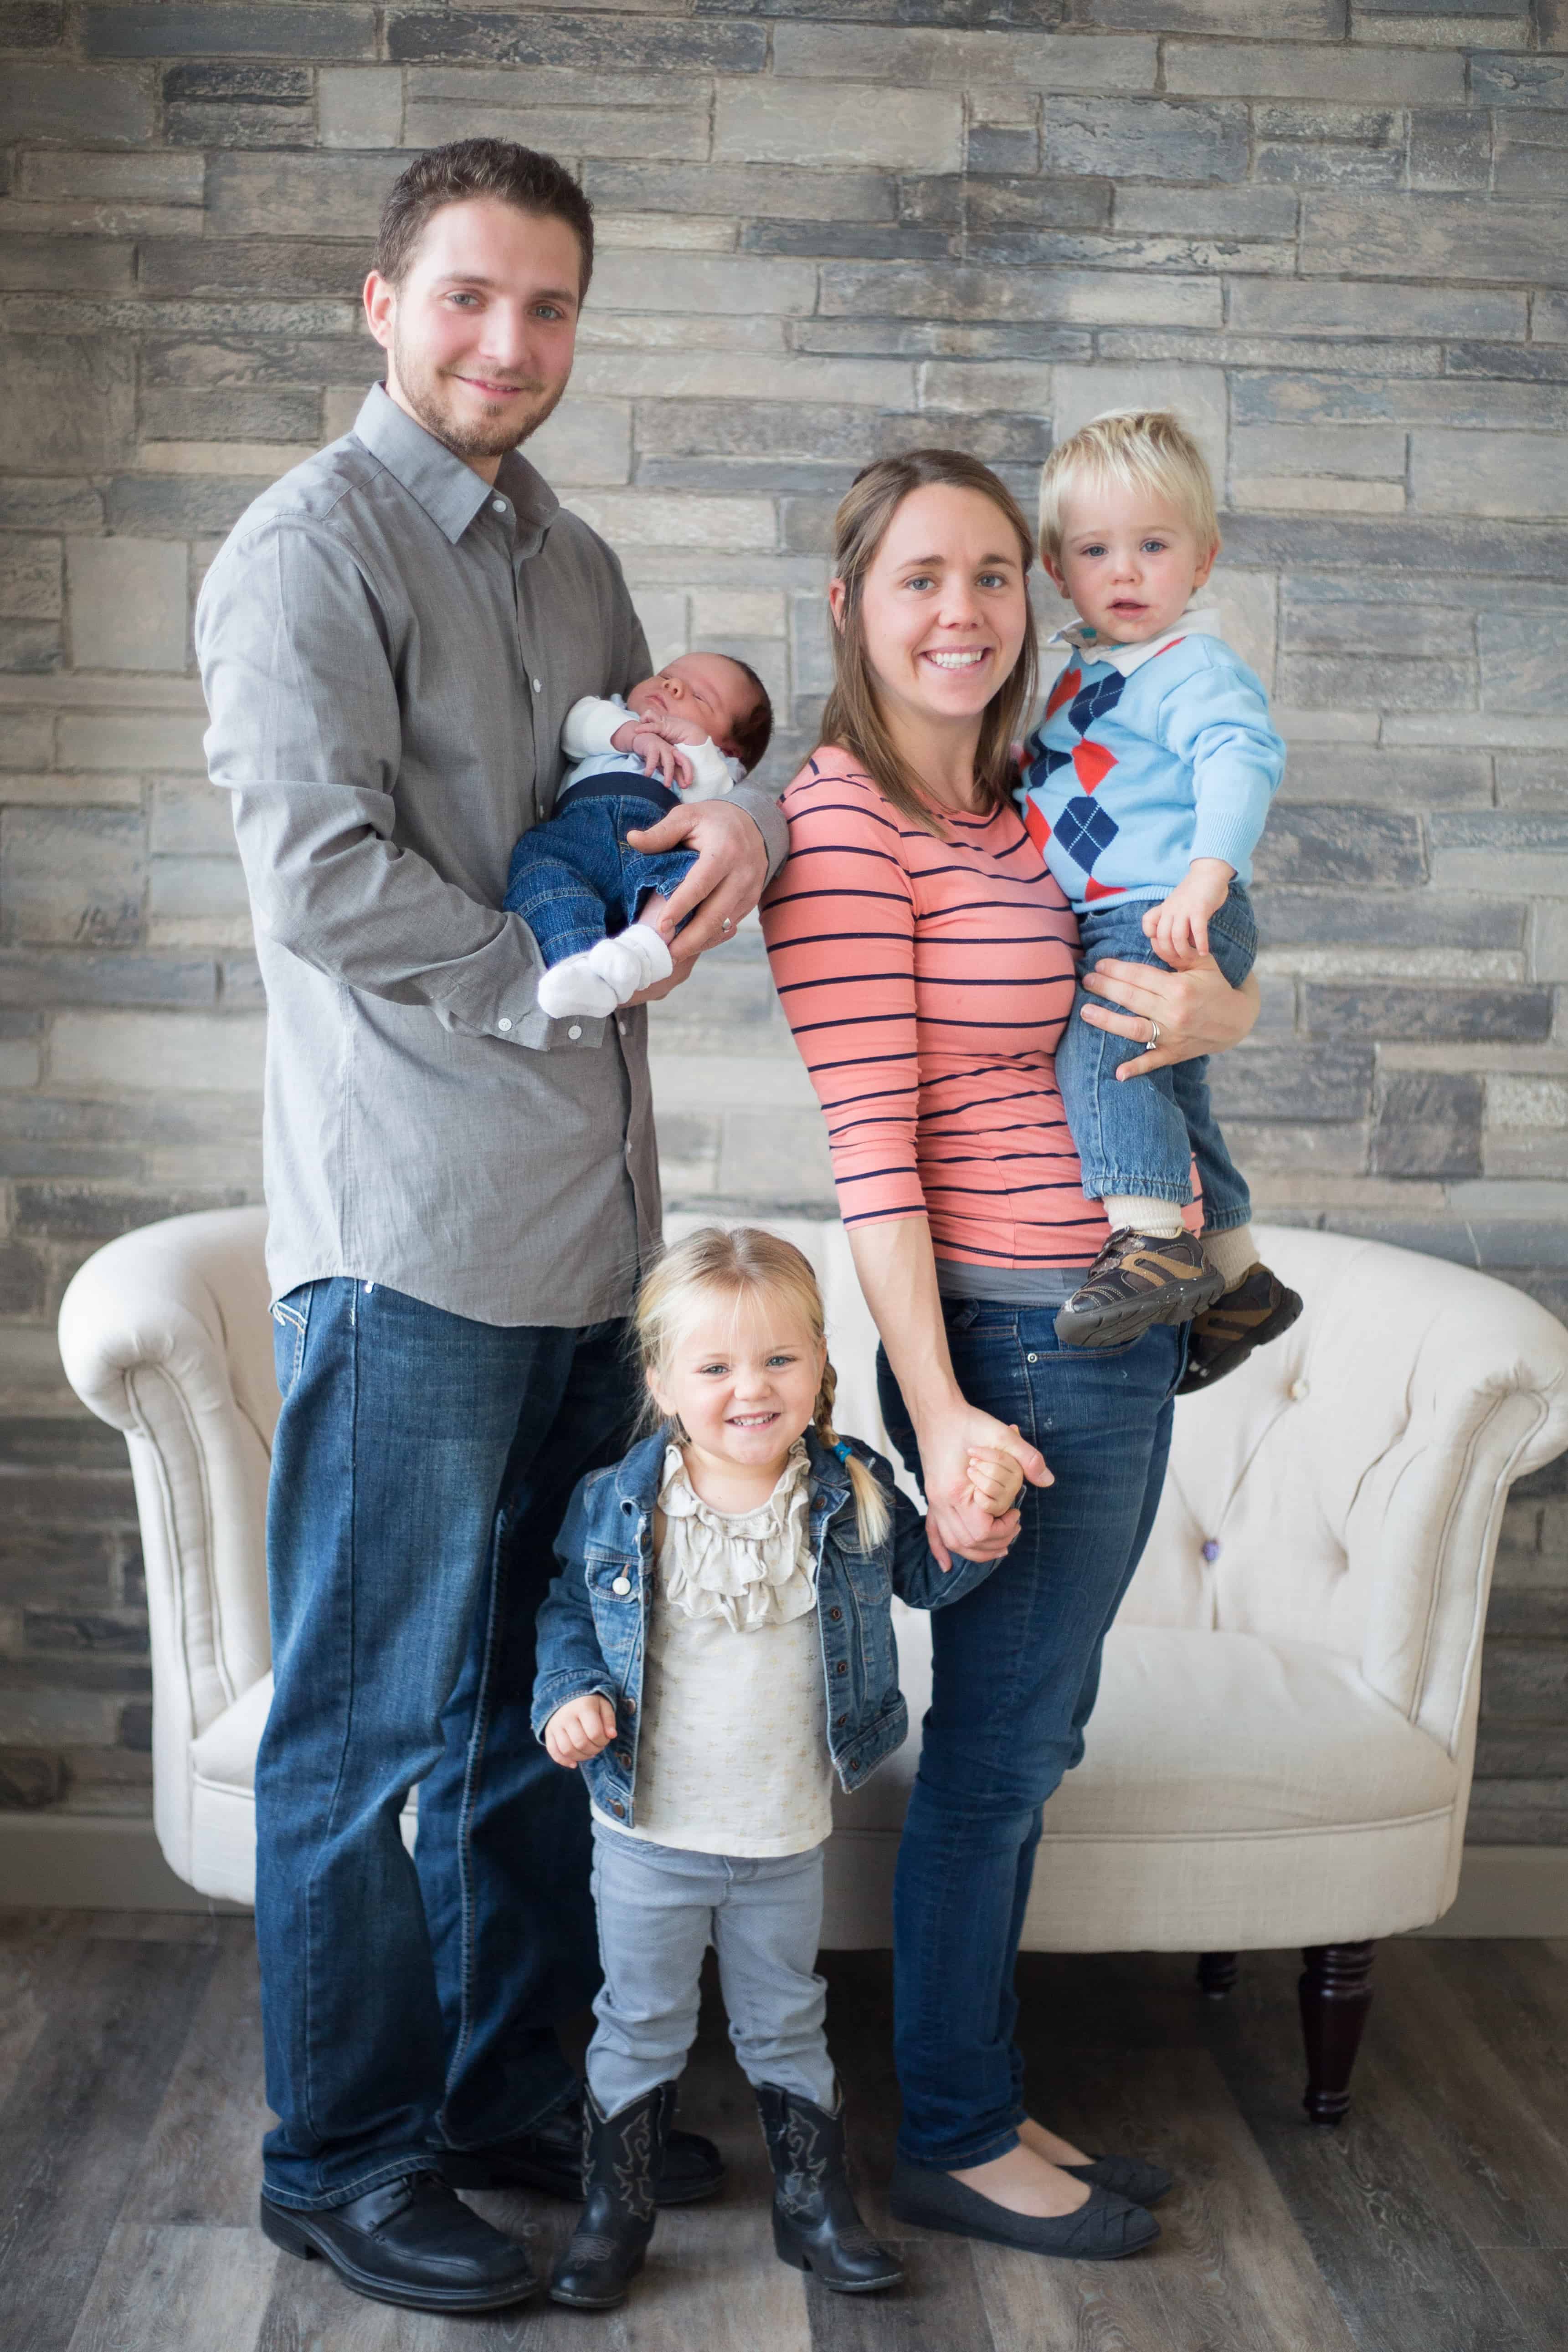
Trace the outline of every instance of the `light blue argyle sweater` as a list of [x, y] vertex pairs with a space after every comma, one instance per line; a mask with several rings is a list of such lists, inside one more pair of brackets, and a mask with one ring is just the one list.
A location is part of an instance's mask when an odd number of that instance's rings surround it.
[[1265, 688], [1214, 631], [1216, 614], [1194, 610], [1162, 636], [1138, 646], [1098, 646], [1094, 628], [1079, 623], [1059, 634], [1073, 651], [1048, 699], [1044, 720], [1028, 740], [1017, 799], [1028, 830], [1075, 908], [1117, 898], [1159, 899], [1171, 893], [1195, 857], [1222, 858], [1244, 885], [1251, 878], [1251, 857], [1284, 771], [1285, 746], [1270, 723]]

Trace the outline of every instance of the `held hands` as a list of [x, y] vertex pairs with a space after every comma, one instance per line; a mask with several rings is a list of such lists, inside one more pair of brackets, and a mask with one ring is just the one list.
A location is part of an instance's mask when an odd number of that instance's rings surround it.
[[1025, 1480], [1043, 1487], [1055, 1482], [1039, 1451], [1022, 1439], [1016, 1428], [967, 1404], [960, 1395], [945, 1410], [922, 1417], [917, 1430], [927, 1500], [926, 1534], [931, 1550], [944, 1569], [951, 1567], [953, 1553], [971, 1560], [1000, 1559], [1019, 1534], [1020, 1517], [1009, 1502], [999, 1513], [973, 1485], [973, 1465], [989, 1479], [988, 1461], [998, 1455], [1010, 1462], [1018, 1475], [1014, 1496]]
[[1175, 970], [1187, 970], [1209, 952], [1207, 921], [1223, 906], [1236, 870], [1222, 859], [1194, 858], [1181, 884], [1142, 916], [1142, 930], [1162, 960]]
[[1024, 1474], [1016, 1457], [994, 1448], [972, 1450], [967, 1462], [969, 1490], [966, 1499], [989, 1512], [994, 1518], [1003, 1517], [1011, 1511], [1024, 1483]]
[[615, 1711], [604, 1695], [594, 1693], [566, 1703], [549, 1717], [544, 1728], [543, 1742], [552, 1759], [564, 1769], [574, 1769], [596, 1757], [616, 1736]]

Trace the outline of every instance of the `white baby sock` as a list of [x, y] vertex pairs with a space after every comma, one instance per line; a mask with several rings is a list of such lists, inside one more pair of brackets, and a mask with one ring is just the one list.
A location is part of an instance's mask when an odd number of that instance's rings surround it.
[[589, 951], [587, 959], [594, 971], [613, 988], [616, 1003], [625, 1003], [634, 995], [670, 975], [674, 965], [670, 950], [659, 932], [651, 925], [638, 922], [627, 926], [617, 936], [601, 940]]
[[1168, 1239], [1177, 1238], [1184, 1230], [1183, 1213], [1179, 1204], [1152, 1197], [1133, 1196], [1106, 1196], [1102, 1204], [1111, 1229], [1129, 1228], [1139, 1234]]
[[1251, 1265], [1258, 1260], [1258, 1252], [1249, 1225], [1245, 1224], [1226, 1231], [1203, 1234], [1203, 1249], [1209, 1262], [1223, 1276], [1227, 1293], [1239, 1284]]
[[615, 1010], [619, 1000], [613, 983], [595, 968], [592, 960], [597, 949], [575, 954], [549, 968], [540, 979], [536, 993], [539, 1007], [552, 1019], [576, 1014], [602, 1018]]

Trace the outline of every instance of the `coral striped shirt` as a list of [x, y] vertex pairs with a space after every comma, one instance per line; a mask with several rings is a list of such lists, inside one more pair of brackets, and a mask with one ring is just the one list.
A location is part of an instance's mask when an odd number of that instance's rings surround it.
[[1056, 1086], [1053, 1056], [1074, 999], [1076, 919], [1011, 805], [983, 817], [946, 813], [949, 838], [940, 839], [905, 820], [845, 751], [820, 747], [783, 796], [791, 854], [763, 899], [763, 922], [776, 987], [826, 1117], [840, 1211], [847, 1225], [928, 1214], [937, 1257], [995, 1268], [1076, 1267], [1090, 1263], [1107, 1237], [1102, 1208], [1083, 1199], [1079, 1162]]

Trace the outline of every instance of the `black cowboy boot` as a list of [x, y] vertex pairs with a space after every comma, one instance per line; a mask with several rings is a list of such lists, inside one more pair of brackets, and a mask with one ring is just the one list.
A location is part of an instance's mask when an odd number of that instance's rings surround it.
[[774, 2174], [773, 2220], [775, 2248], [780, 2259], [796, 2268], [812, 2272], [825, 2287], [843, 2293], [870, 2293], [900, 2284], [904, 2274], [897, 2263], [873, 2238], [859, 2216], [846, 2172], [842, 2102], [831, 2114], [785, 2089], [766, 2084], [757, 2089], [759, 2113]]
[[552, 2274], [550, 2294], [556, 2302], [587, 2309], [610, 2309], [624, 2301], [631, 2281], [642, 2267], [656, 2218], [654, 2187], [675, 2102], [675, 2084], [668, 2083], [605, 2118], [589, 2090], [584, 2091], [584, 2105], [585, 2205], [569, 2246]]

